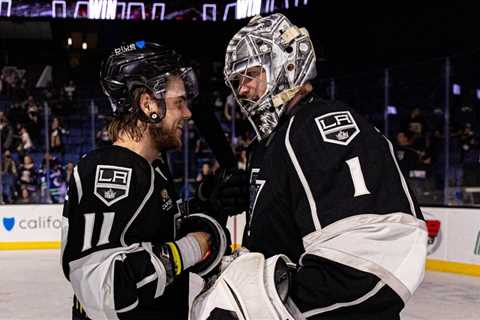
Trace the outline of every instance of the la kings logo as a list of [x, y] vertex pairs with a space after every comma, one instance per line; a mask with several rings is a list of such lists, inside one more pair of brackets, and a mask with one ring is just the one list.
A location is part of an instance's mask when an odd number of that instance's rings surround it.
[[109, 206], [127, 197], [128, 197], [131, 178], [132, 169], [130, 168], [106, 165], [97, 165], [94, 190], [94, 194], [104, 203]]
[[342, 111], [336, 112], [329, 113], [319, 117], [315, 118], [316, 123], [325, 142], [346, 146], [351, 142], [360, 131], [353, 117], [349, 111]]

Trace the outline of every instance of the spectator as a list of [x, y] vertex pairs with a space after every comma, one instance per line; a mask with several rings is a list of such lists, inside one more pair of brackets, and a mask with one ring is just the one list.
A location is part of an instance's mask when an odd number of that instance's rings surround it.
[[31, 138], [34, 145], [39, 145], [40, 143], [41, 135], [40, 112], [40, 110], [36, 104], [29, 104], [28, 108], [27, 109], [27, 115], [25, 123], [25, 127]]
[[66, 186], [65, 182], [63, 169], [61, 165], [57, 164], [50, 168], [48, 180], [49, 182], [48, 188], [52, 202], [55, 203], [63, 203], [66, 193]]
[[247, 117], [238, 109], [238, 105], [233, 94], [231, 94], [226, 97], [224, 108], [224, 116], [226, 120], [229, 127], [232, 120], [232, 113], [234, 113], [235, 121], [235, 137], [243, 136], [249, 129], [249, 125]]
[[64, 90], [66, 94], [68, 100], [72, 101], [76, 90], [76, 86], [73, 80], [69, 80], [69, 81], [67, 85], [65, 85]]
[[4, 156], [2, 168], [2, 178], [3, 194], [3, 198], [6, 203], [12, 203], [15, 193], [16, 180], [18, 175], [16, 162], [12, 159], [10, 150], [6, 150], [4, 153]]
[[67, 185], [68, 185], [70, 181], [73, 176], [74, 169], [74, 165], [73, 162], [69, 161], [65, 167], [65, 181]]
[[67, 131], [61, 126], [60, 121], [58, 117], [54, 117], [52, 120], [51, 128], [50, 143], [50, 149], [52, 153], [58, 153], [62, 155], [63, 156], [65, 152], [63, 140], [63, 135], [67, 133]]
[[205, 178], [206, 177], [212, 174], [210, 162], [204, 162], [201, 167], [200, 171], [198, 174], [196, 178], [196, 182], [198, 183], [202, 182]]
[[416, 149], [420, 151], [426, 149], [425, 130], [425, 119], [422, 112], [419, 108], [414, 108], [411, 113], [408, 122], [408, 130], [413, 134], [412, 141], [412, 146]]
[[5, 112], [0, 112], [0, 133], [2, 148], [4, 150], [9, 150], [12, 146], [14, 137], [14, 133], [13, 129], [4, 113]]
[[112, 142], [110, 138], [108, 133], [108, 129], [106, 125], [96, 133], [96, 142], [97, 148], [105, 147], [108, 146], [112, 145]]
[[26, 128], [23, 126], [19, 125], [19, 132], [20, 140], [21, 140], [19, 145], [17, 148], [17, 152], [18, 150], [19, 154], [24, 155], [30, 153], [34, 147], [33, 143], [30, 137], [30, 135]]
[[22, 187], [26, 187], [30, 194], [36, 194], [38, 187], [37, 178], [37, 174], [34, 162], [30, 155], [25, 155], [23, 158], [23, 162], [19, 166], [19, 177], [18, 182], [20, 185], [20, 192]]
[[20, 191], [20, 196], [15, 203], [18, 204], [28, 204], [32, 202], [32, 201], [29, 189], [25, 186], [21, 186]]
[[462, 133], [460, 137], [461, 145], [461, 156], [463, 167], [463, 174], [462, 185], [466, 187], [480, 186], [480, 145], [478, 137], [472, 129], [470, 123], [466, 123]]

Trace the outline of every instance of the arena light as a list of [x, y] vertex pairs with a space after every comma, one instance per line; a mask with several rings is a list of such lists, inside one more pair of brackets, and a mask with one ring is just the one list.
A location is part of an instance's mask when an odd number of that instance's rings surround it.
[[[217, 5], [216, 4], [208, 3], [207, 4], [203, 4], [202, 11], [202, 20], [205, 21], [209, 20], [216, 21], [217, 7]], [[208, 18], [207, 11], [209, 9], [211, 9], [212, 13], [211, 14], [210, 19]]]
[[453, 84], [452, 89], [454, 95], [460, 95], [461, 93], [461, 86], [458, 84]]
[[10, 17], [11, 13], [12, 0], [0, 0], [0, 16], [2, 16], [2, 8], [5, 3], [7, 7], [6, 14], [7, 17]]
[[165, 7], [166, 7], [165, 3], [154, 3], [152, 9], [152, 14], [151, 19], [154, 20], [156, 15], [156, 12], [157, 8], [160, 8], [160, 16], [159, 16], [161, 21], [165, 20], [164, 19], [165, 13]]
[[60, 6], [62, 10], [61, 13], [60, 17], [66, 18], [66, 1], [62, 0], [54, 0], [53, 2], [52, 0], [51, 14], [53, 18], [56, 18], [57, 16], [57, 6]]
[[[262, 1], [260, 0], [237, 0], [236, 7], [236, 19], [241, 19], [257, 15], [261, 13]], [[274, 5], [274, 1], [271, 2], [270, 8]], [[267, 7], [270, 1], [271, 0], [267, 0]]]
[[213, 0], [203, 0], [196, 3], [185, 1], [173, 1], [167, 5], [166, 1], [153, 1], [103, 0], [76, 0], [70, 1], [62, 0], [44, 1], [33, 4], [27, 1], [0, 0], [0, 17], [18, 16], [23, 18], [30, 17], [41, 17], [62, 18], [85, 19], [128, 20], [132, 19], [139, 20], [176, 20], [184, 12], [192, 12], [196, 14], [186, 17], [195, 21], [199, 18], [204, 21], [221, 19], [223, 15], [223, 20], [242, 19], [261, 14], [266, 14], [278, 10], [282, 10], [297, 7], [306, 7], [309, 2], [308, 0], [231, 0], [227, 1]]
[[89, 0], [89, 11], [88, 9], [90, 19], [115, 19], [116, 15], [117, 5], [117, 0]]
[[387, 114], [392, 115], [396, 115], [398, 114], [397, 109], [395, 106], [391, 105], [390, 105], [388, 106], [387, 107]]

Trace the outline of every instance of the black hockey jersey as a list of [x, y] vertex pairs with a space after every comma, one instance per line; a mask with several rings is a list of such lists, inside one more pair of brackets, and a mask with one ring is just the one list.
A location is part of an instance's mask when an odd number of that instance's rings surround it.
[[186, 319], [188, 308], [188, 275], [181, 275], [167, 287], [167, 270], [158, 256], [153, 253], [153, 248], [175, 239], [176, 227], [175, 223], [179, 213], [167, 167], [163, 161], [157, 159], [152, 165], [140, 155], [120, 146], [113, 146], [93, 151], [79, 161], [74, 170], [74, 175], [69, 187], [67, 200], [64, 206], [62, 236], [62, 260], [65, 276], [70, 280], [76, 296], [91, 319]]
[[382, 134], [350, 108], [339, 103], [330, 103], [311, 96], [282, 117], [276, 129], [267, 139], [253, 145], [249, 164], [250, 182], [250, 203], [243, 243], [250, 251], [259, 251], [267, 257], [282, 253], [300, 264], [294, 283], [292, 297], [307, 318], [312, 319], [358, 319], [385, 319], [394, 319], [422, 280], [426, 253], [426, 231], [420, 210], [398, 166], [392, 145]]

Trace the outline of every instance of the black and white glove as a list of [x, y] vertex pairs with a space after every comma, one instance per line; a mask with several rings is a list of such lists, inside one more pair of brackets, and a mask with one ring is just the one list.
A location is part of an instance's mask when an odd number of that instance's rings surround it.
[[190, 268], [190, 271], [198, 274], [201, 276], [205, 276], [220, 266], [221, 260], [224, 255], [230, 252], [230, 239], [227, 237], [223, 226], [212, 217], [203, 213], [196, 213], [186, 216], [182, 221], [179, 232], [178, 237], [183, 237], [192, 232], [204, 231], [210, 235], [210, 250], [201, 261]]
[[207, 176], [200, 184], [197, 190], [196, 196], [200, 202], [204, 204], [206, 209], [216, 215], [217, 220], [221, 223], [226, 222], [229, 216], [240, 214], [248, 209], [249, 201], [249, 180], [248, 173], [243, 169], [229, 170], [223, 169], [213, 175]]

